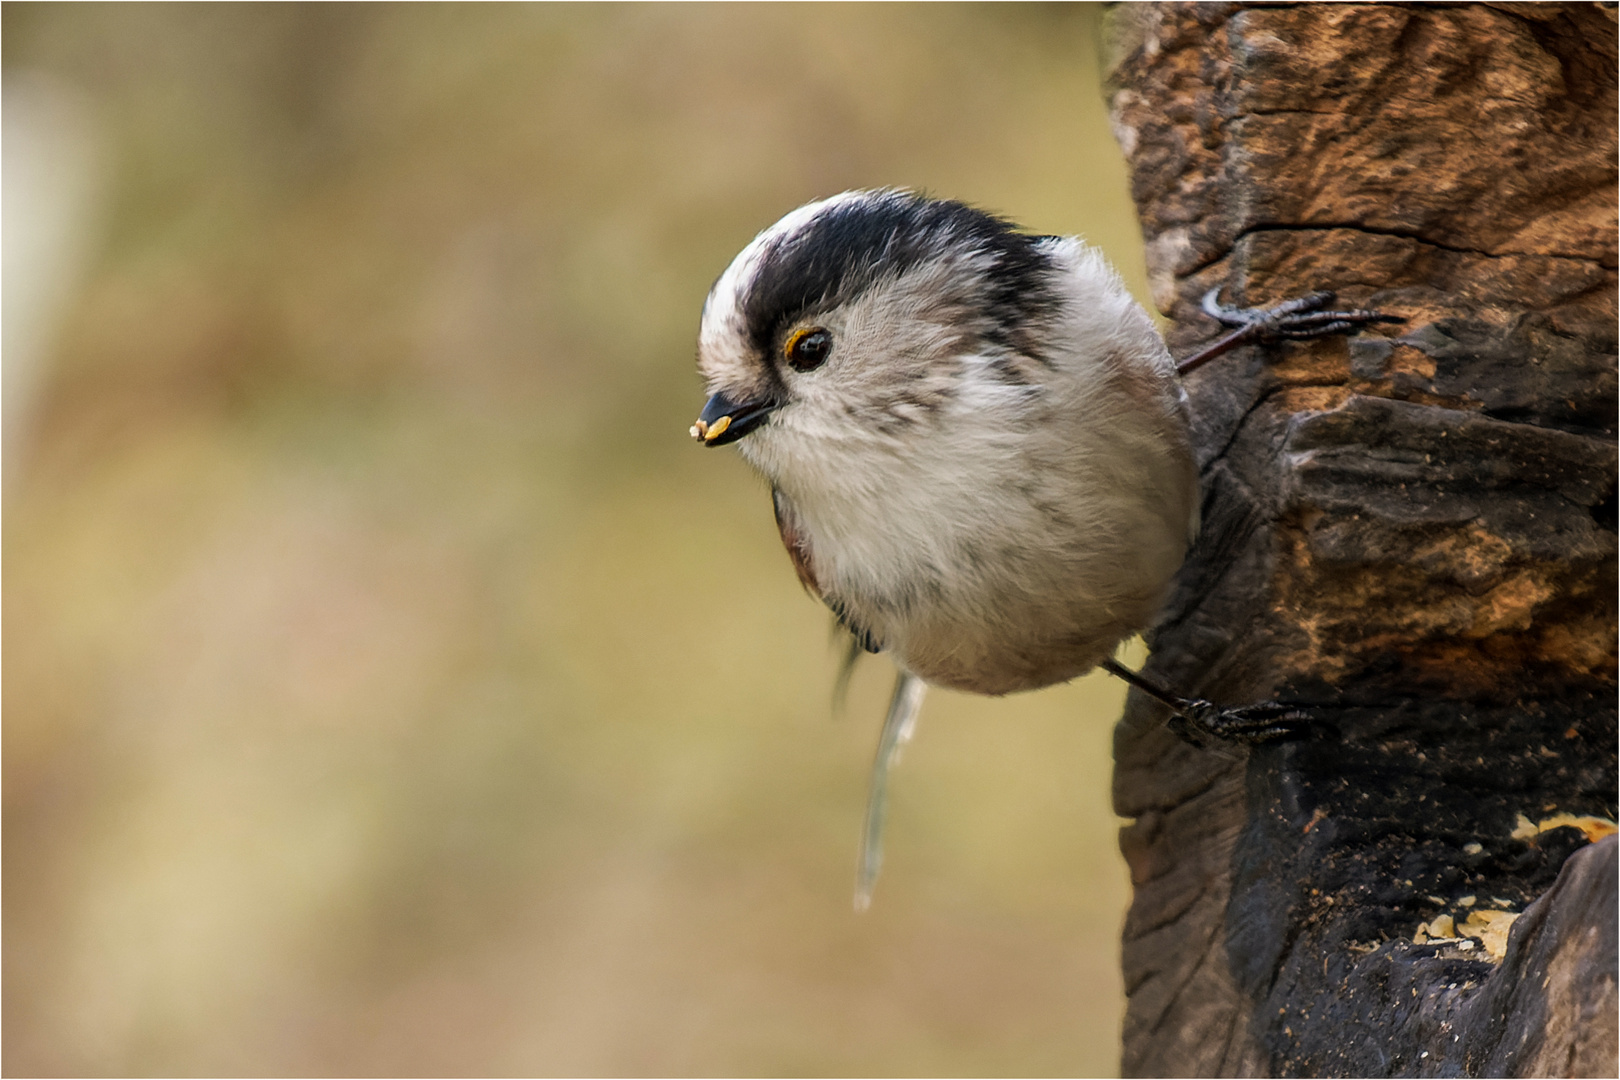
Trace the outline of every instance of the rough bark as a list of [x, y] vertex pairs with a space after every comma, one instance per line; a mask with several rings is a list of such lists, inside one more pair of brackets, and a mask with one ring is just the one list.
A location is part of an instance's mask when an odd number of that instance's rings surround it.
[[[1145, 232], [1154, 294], [1181, 355], [1218, 332], [1197, 303], [1216, 284], [1230, 301], [1261, 305], [1317, 288], [1407, 318], [1406, 324], [1345, 339], [1246, 349], [1189, 377], [1205, 490], [1203, 531], [1152, 644], [1151, 673], [1182, 691], [1233, 704], [1274, 698], [1304, 703], [1314, 720], [1306, 738], [1245, 752], [1178, 742], [1157, 706], [1134, 694], [1116, 734], [1115, 800], [1136, 892], [1123, 943], [1128, 1006], [1122, 1066], [1128, 1075], [1615, 1075], [1616, 1065], [1615, 847], [1571, 826], [1524, 831], [1559, 812], [1613, 819], [1616, 809], [1616, 36], [1613, 6], [1496, 4], [1455, 6], [1159, 4], [1115, 7], [1109, 98]], [[1419, 925], [1487, 910], [1521, 913], [1498, 960], [1479, 936], [1417, 943]]]

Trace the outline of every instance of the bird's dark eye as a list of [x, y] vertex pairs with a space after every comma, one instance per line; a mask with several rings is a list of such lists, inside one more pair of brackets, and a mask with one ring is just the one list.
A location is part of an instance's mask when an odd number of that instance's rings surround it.
[[832, 341], [831, 336], [826, 330], [818, 328], [797, 330], [788, 337], [784, 347], [784, 353], [788, 363], [796, 370], [806, 372], [816, 369], [824, 363], [830, 354]]

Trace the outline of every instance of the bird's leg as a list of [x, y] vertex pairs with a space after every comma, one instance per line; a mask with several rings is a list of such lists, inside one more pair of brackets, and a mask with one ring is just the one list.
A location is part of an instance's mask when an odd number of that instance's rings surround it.
[[1224, 708], [1200, 699], [1189, 699], [1170, 692], [1112, 659], [1107, 659], [1100, 667], [1167, 706], [1179, 723], [1172, 722], [1172, 730], [1191, 742], [1198, 743], [1197, 734], [1207, 734], [1223, 740], [1259, 744], [1297, 735], [1310, 719], [1297, 708], [1280, 702], [1265, 702], [1247, 706]]
[[1204, 295], [1202, 306], [1204, 311], [1224, 325], [1237, 329], [1178, 363], [1178, 374], [1185, 375], [1230, 350], [1251, 342], [1269, 342], [1286, 339], [1301, 339], [1351, 333], [1363, 326], [1376, 323], [1398, 323], [1404, 321], [1401, 317], [1374, 311], [1358, 309], [1340, 311], [1327, 309], [1335, 295], [1326, 291], [1313, 292], [1266, 308], [1243, 308], [1220, 304], [1218, 287]]

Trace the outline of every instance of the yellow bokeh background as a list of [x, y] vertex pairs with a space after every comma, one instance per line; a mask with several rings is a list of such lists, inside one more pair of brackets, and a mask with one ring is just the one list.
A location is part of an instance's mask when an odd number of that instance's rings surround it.
[[[863, 662], [841, 713], [830, 702], [837, 658], [826, 611], [802, 593], [776, 537], [766, 492], [731, 450], [701, 450], [685, 434], [703, 396], [692, 365], [697, 317], [710, 282], [755, 232], [801, 202], [852, 186], [901, 185], [968, 200], [1047, 233], [1081, 233], [1106, 251], [1145, 298], [1139, 235], [1100, 94], [1097, 11], [1081, 6], [45, 5], [5, 8], [7, 242], [37, 214], [64, 213], [80, 251], [34, 353], [8, 342], [4, 554], [4, 1070], [10, 1074], [1113, 1074], [1123, 999], [1116, 943], [1129, 893], [1108, 797], [1110, 733], [1123, 693], [1099, 678], [999, 701], [934, 692], [894, 782], [886, 865], [872, 912], [852, 911], [856, 839], [890, 672], [882, 657]], [[19, 195], [10, 169], [69, 128], [75, 148]], [[41, 96], [57, 103], [29, 127], [10, 112]], [[31, 270], [7, 252], [7, 308]]]

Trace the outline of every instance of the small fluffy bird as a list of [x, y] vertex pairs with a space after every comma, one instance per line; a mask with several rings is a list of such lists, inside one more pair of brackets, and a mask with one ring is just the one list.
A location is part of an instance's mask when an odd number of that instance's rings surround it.
[[[1272, 735], [1287, 727], [1287, 711], [1270, 705], [1238, 715], [1165, 692], [1110, 659], [1120, 643], [1152, 623], [1198, 529], [1199, 486], [1179, 368], [1150, 319], [1102, 256], [1077, 238], [1033, 235], [971, 206], [891, 189], [847, 192], [798, 208], [753, 239], [716, 281], [703, 308], [697, 362], [710, 397], [691, 433], [708, 447], [733, 443], [770, 485], [780, 535], [804, 587], [827, 605], [863, 648], [891, 655], [900, 672], [874, 771], [857, 904], [865, 907], [876, 874], [885, 776], [915, 721], [924, 683], [995, 696], [1064, 682], [1102, 665], [1220, 734]], [[1254, 338], [1340, 332], [1383, 315], [1322, 310], [1327, 293], [1264, 312], [1221, 307], [1211, 295], [1205, 309], [1238, 329], [1181, 369]]]

